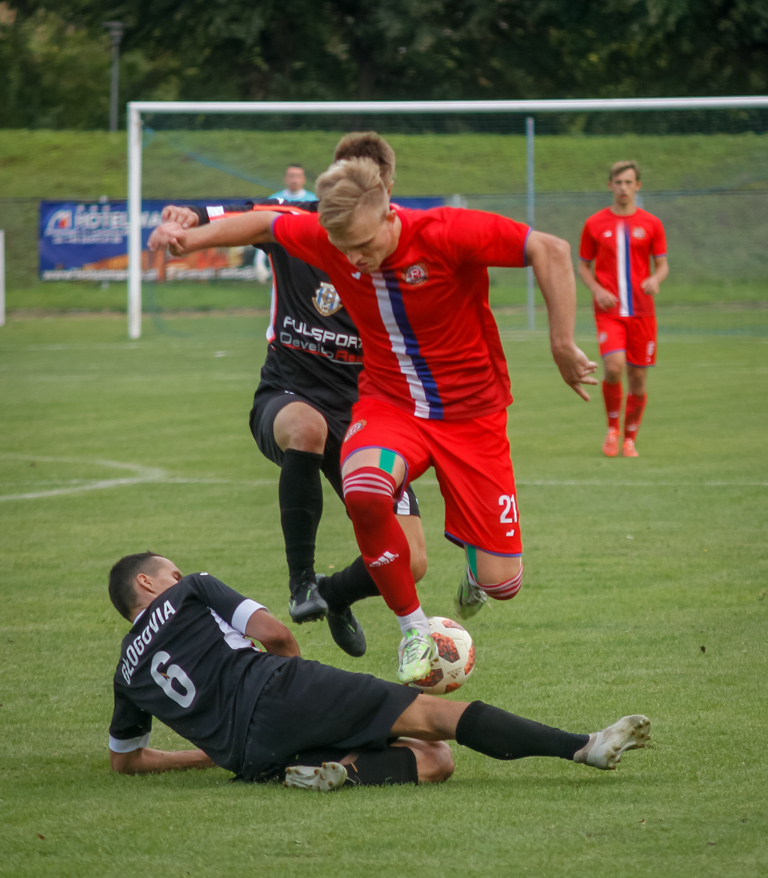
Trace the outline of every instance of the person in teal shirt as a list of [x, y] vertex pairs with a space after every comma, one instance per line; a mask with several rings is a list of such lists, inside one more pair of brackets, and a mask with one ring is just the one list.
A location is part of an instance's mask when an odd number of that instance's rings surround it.
[[316, 195], [312, 192], [305, 189], [305, 185], [306, 181], [304, 169], [300, 164], [292, 163], [287, 166], [284, 179], [285, 184], [285, 188], [272, 194], [270, 198], [281, 198], [290, 201], [312, 201], [317, 200]]

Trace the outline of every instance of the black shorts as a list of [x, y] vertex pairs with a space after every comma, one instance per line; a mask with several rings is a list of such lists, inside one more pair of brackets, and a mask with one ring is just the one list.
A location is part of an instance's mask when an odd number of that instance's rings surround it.
[[[284, 453], [275, 440], [274, 433], [274, 422], [278, 414], [286, 405], [296, 402], [302, 402], [317, 411], [326, 421], [328, 431], [321, 470], [339, 497], [343, 500], [343, 493], [340, 460], [341, 446], [348, 426], [349, 418], [343, 420], [319, 406], [308, 398], [300, 394], [282, 390], [257, 390], [250, 414], [250, 428], [257, 445], [264, 456], [279, 466], [283, 465]], [[408, 487], [401, 500], [394, 505], [396, 514], [420, 517], [418, 501], [412, 487]]]
[[316, 764], [331, 760], [338, 761], [351, 752], [384, 749], [392, 740], [391, 729], [397, 719], [419, 694], [416, 690], [366, 674], [348, 672], [313, 661], [292, 657], [277, 670], [263, 688], [258, 698], [248, 732], [242, 768], [238, 775], [245, 780], [268, 780], [282, 775], [286, 766], [292, 764]]

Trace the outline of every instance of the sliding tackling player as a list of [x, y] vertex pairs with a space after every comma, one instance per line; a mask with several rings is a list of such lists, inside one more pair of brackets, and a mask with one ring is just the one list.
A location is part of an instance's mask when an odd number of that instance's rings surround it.
[[[206, 572], [184, 576], [171, 560], [148, 551], [120, 559], [109, 573], [109, 595], [116, 609], [131, 623], [114, 677], [114, 708], [109, 733], [110, 767], [119, 773], [138, 774], [218, 765], [251, 782], [285, 778], [286, 786], [326, 791], [348, 784], [441, 782], [454, 772], [453, 758], [445, 740], [450, 739], [495, 759], [510, 760], [530, 756], [558, 757], [606, 770], [615, 769], [625, 751], [645, 746], [651, 726], [643, 715], [628, 716], [592, 735], [578, 735], [536, 723], [479, 701], [470, 704], [446, 700], [364, 674], [351, 673], [302, 658], [294, 636], [261, 604], [240, 594]], [[148, 747], [153, 716], [190, 741], [199, 749], [167, 752]], [[251, 640], [259, 640], [267, 652], [257, 650]]]

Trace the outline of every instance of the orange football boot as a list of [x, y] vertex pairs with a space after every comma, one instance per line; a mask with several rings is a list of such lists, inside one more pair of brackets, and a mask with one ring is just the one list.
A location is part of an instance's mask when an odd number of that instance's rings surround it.
[[609, 428], [607, 435], [602, 447], [602, 451], [606, 456], [613, 457], [617, 456], [619, 452], [619, 436], [617, 428]]
[[625, 438], [623, 444], [622, 453], [624, 457], [638, 457], [639, 455], [636, 449], [634, 440], [630, 438]]

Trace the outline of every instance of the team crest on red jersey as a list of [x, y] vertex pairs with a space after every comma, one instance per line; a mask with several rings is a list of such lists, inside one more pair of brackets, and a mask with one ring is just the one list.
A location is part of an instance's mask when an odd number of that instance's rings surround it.
[[367, 425], [367, 420], [361, 419], [350, 426], [345, 434], [344, 441], [346, 441], [354, 435], [361, 430]]
[[324, 317], [328, 317], [340, 310], [343, 306], [338, 293], [332, 284], [325, 282], [321, 282], [313, 297], [313, 304], [318, 312]]
[[404, 282], [410, 285], [419, 285], [427, 281], [428, 277], [428, 272], [426, 266], [420, 263], [416, 263], [404, 270], [403, 275]]
[[632, 236], [636, 238], [640, 238], [641, 239], [646, 237], [646, 232], [644, 228], [639, 227], [635, 227], [632, 231]]

